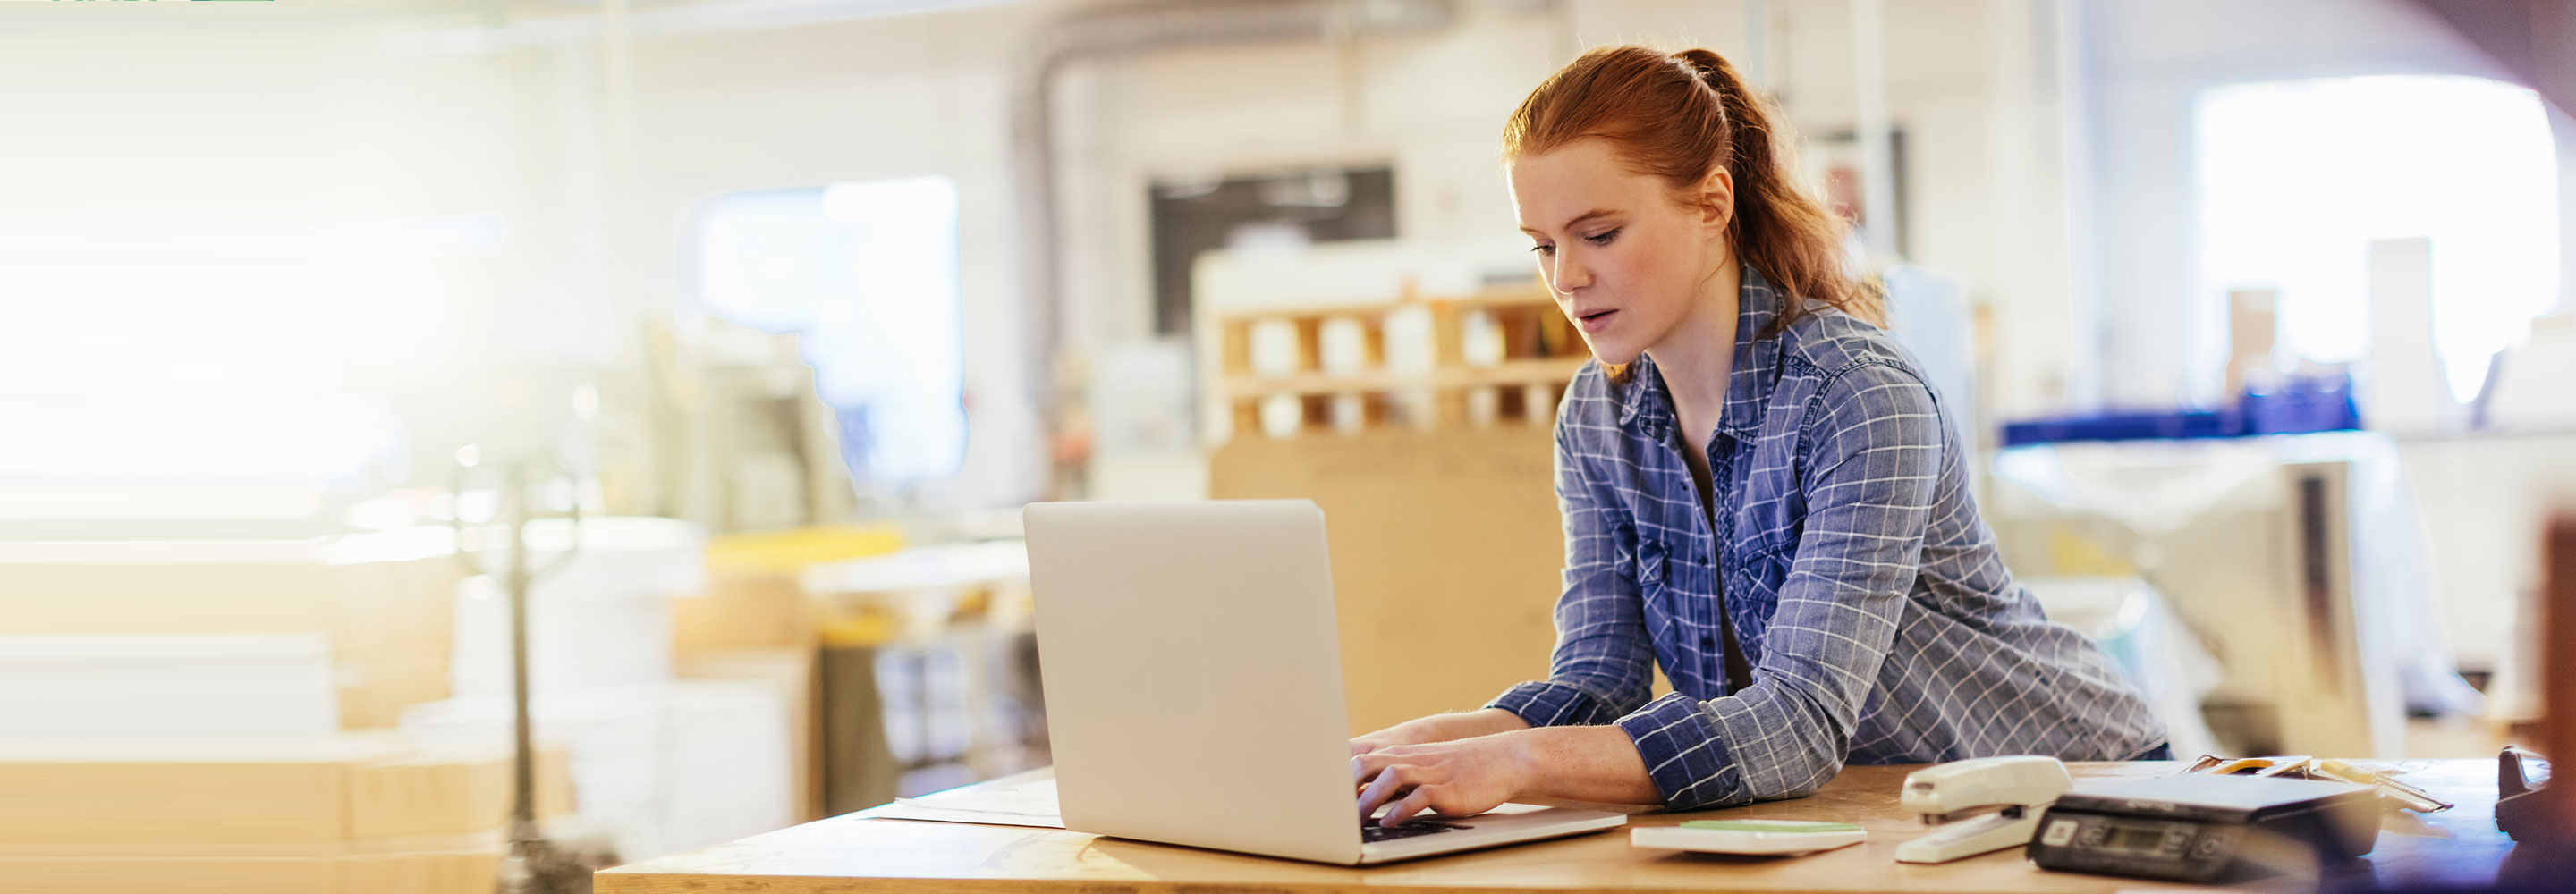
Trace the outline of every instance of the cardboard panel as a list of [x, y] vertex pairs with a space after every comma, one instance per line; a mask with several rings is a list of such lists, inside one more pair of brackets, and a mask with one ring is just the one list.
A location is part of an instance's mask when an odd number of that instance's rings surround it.
[[345, 730], [385, 729], [397, 726], [403, 709], [414, 705], [441, 700], [450, 697], [449, 664], [445, 659], [343, 663], [339, 667], [339, 700], [341, 725]]
[[[513, 804], [513, 759], [507, 747], [459, 746], [417, 749], [398, 756], [358, 763], [350, 769], [348, 803], [349, 834], [354, 842], [413, 837], [473, 834], [505, 825]], [[540, 747], [536, 774], [537, 816], [548, 817], [568, 814], [574, 805], [566, 751]], [[376, 845], [360, 844], [372, 851]]]
[[672, 630], [674, 651], [682, 656], [699, 652], [780, 647], [814, 648], [818, 641], [816, 609], [804, 592], [795, 573], [760, 570], [747, 571], [714, 569], [709, 572], [706, 594], [672, 599]]
[[[404, 744], [381, 734], [307, 742], [126, 744], [109, 746], [21, 745], [0, 753], [0, 855], [23, 857], [67, 855], [157, 857], [313, 857], [396, 850], [402, 839], [487, 835], [506, 820], [511, 801], [511, 752], [500, 745], [423, 747]], [[539, 815], [569, 814], [573, 802], [565, 753], [544, 748], [537, 769]]]
[[0, 876], [13, 894], [131, 894], [142, 890], [165, 894], [258, 892], [262, 894], [491, 894], [495, 889], [500, 850], [496, 849], [309, 857], [138, 857], [0, 858]]
[[1355, 735], [1425, 714], [1476, 708], [1514, 682], [1545, 677], [1554, 637], [1552, 610], [1561, 585], [1562, 533], [1552, 488], [1552, 439], [1544, 426], [1511, 425], [1485, 429], [1374, 432], [1277, 440], [1238, 436], [1212, 457], [1210, 494], [1219, 499], [1313, 498], [1325, 510], [1351, 728]]
[[335, 741], [302, 745], [229, 743], [195, 749], [136, 746], [115, 750], [46, 745], [44, 752], [0, 756], [0, 839], [16, 854], [51, 843], [190, 841], [209, 843], [336, 844], [349, 838], [345, 817], [349, 765], [389, 752], [381, 743]]

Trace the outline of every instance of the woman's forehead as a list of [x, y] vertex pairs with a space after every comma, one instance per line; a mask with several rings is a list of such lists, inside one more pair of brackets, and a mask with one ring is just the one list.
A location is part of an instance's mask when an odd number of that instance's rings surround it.
[[1605, 140], [1585, 139], [1546, 151], [1514, 158], [1507, 166], [1508, 186], [1520, 218], [1519, 225], [1525, 229], [1546, 230], [1561, 227], [1578, 216], [1603, 208], [1632, 208], [1653, 195], [1657, 185], [1653, 176], [1628, 172], [1617, 161]]

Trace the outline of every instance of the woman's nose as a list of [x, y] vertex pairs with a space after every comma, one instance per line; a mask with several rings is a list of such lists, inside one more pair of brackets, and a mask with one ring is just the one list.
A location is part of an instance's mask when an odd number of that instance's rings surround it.
[[1590, 278], [1587, 267], [1577, 252], [1560, 247], [1554, 259], [1554, 272], [1550, 282], [1558, 292], [1568, 294], [1589, 284]]

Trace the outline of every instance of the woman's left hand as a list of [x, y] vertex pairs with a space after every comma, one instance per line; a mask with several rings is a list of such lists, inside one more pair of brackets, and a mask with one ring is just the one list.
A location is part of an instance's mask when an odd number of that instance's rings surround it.
[[1446, 742], [1389, 747], [1352, 758], [1360, 816], [1365, 818], [1381, 804], [1392, 804], [1379, 824], [1392, 826], [1426, 811], [1446, 816], [1468, 816], [1488, 811], [1525, 792], [1531, 780], [1525, 740], [1529, 731], [1517, 731]]

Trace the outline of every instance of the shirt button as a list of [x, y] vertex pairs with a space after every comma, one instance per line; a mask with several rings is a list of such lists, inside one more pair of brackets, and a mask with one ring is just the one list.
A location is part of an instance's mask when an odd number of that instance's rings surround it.
[[1702, 648], [1714, 648], [1716, 644], [1713, 637], [1707, 636], [1702, 636], [1700, 640]]

